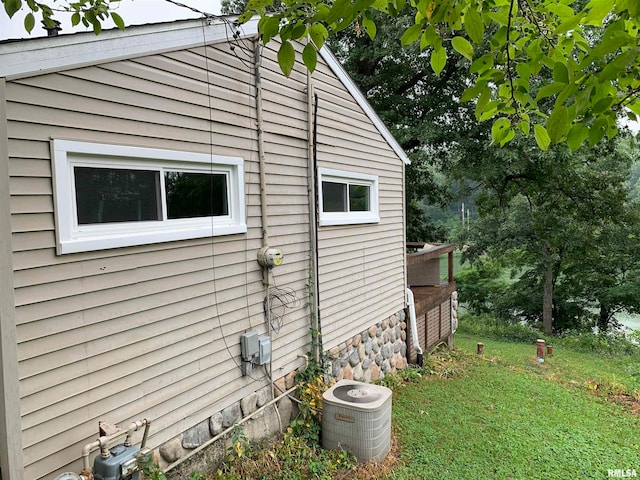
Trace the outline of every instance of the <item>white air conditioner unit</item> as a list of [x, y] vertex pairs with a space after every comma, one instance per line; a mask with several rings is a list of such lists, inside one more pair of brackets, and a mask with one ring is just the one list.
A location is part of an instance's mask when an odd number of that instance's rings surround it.
[[391, 429], [392, 391], [386, 387], [348, 380], [341, 380], [323, 394], [322, 439], [323, 449], [342, 449], [350, 451], [361, 461], [375, 460], [380, 461], [385, 458], [391, 447]]

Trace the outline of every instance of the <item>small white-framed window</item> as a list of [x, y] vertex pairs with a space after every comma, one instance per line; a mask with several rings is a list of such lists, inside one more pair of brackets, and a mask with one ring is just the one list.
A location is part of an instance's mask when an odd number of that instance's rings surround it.
[[358, 224], [379, 222], [378, 193], [378, 177], [374, 175], [324, 168], [318, 168], [319, 184], [319, 221], [321, 226]]
[[242, 158], [160, 149], [93, 143], [55, 139], [52, 144], [57, 253], [62, 254], [240, 233], [246, 232], [244, 188], [244, 162]]

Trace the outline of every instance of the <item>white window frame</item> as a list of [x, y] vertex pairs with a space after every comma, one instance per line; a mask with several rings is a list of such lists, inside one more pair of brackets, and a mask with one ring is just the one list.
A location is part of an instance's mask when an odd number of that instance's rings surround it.
[[[372, 223], [380, 223], [378, 187], [379, 183], [378, 176], [368, 174], [325, 168], [318, 168], [319, 214], [319, 222], [320, 226], [344, 225]], [[338, 183], [368, 186], [370, 195], [368, 211], [348, 212], [324, 212], [323, 207], [324, 203], [323, 198], [323, 181]]]
[[[94, 143], [54, 139], [52, 143], [54, 198], [55, 206], [57, 254], [64, 254], [216, 236], [243, 233], [247, 232], [245, 207], [244, 182], [244, 160], [240, 157], [223, 156], [181, 151]], [[162, 215], [162, 220], [79, 225], [77, 221], [74, 166], [151, 170], [160, 172]], [[221, 216], [175, 219], [167, 219], [167, 214], [164, 175], [164, 171], [177, 171], [195, 173], [221, 173], [227, 176], [229, 215]]]

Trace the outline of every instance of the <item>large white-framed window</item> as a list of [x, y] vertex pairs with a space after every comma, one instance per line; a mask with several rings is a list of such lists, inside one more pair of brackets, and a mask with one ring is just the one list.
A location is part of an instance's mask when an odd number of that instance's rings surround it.
[[374, 175], [324, 168], [318, 168], [319, 186], [319, 202], [320, 210], [319, 221], [321, 226], [358, 224], [379, 222], [378, 191], [378, 177]]
[[231, 234], [246, 233], [244, 186], [244, 162], [242, 158], [160, 149], [94, 143], [54, 139], [52, 144], [55, 212], [56, 220], [57, 252], [63, 254]]

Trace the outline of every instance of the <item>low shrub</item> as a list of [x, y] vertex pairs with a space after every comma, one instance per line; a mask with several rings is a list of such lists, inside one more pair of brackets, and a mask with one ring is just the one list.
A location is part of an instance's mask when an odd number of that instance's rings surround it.
[[594, 333], [581, 330], [567, 330], [556, 336], [545, 335], [541, 331], [521, 323], [507, 323], [486, 315], [475, 315], [468, 313], [460, 314], [458, 332], [471, 335], [518, 343], [535, 343], [537, 338], [544, 338], [548, 344], [561, 345], [566, 348], [581, 352], [610, 356], [640, 356], [640, 345], [634, 342], [633, 336], [629, 337], [622, 333], [614, 331], [605, 333]]

